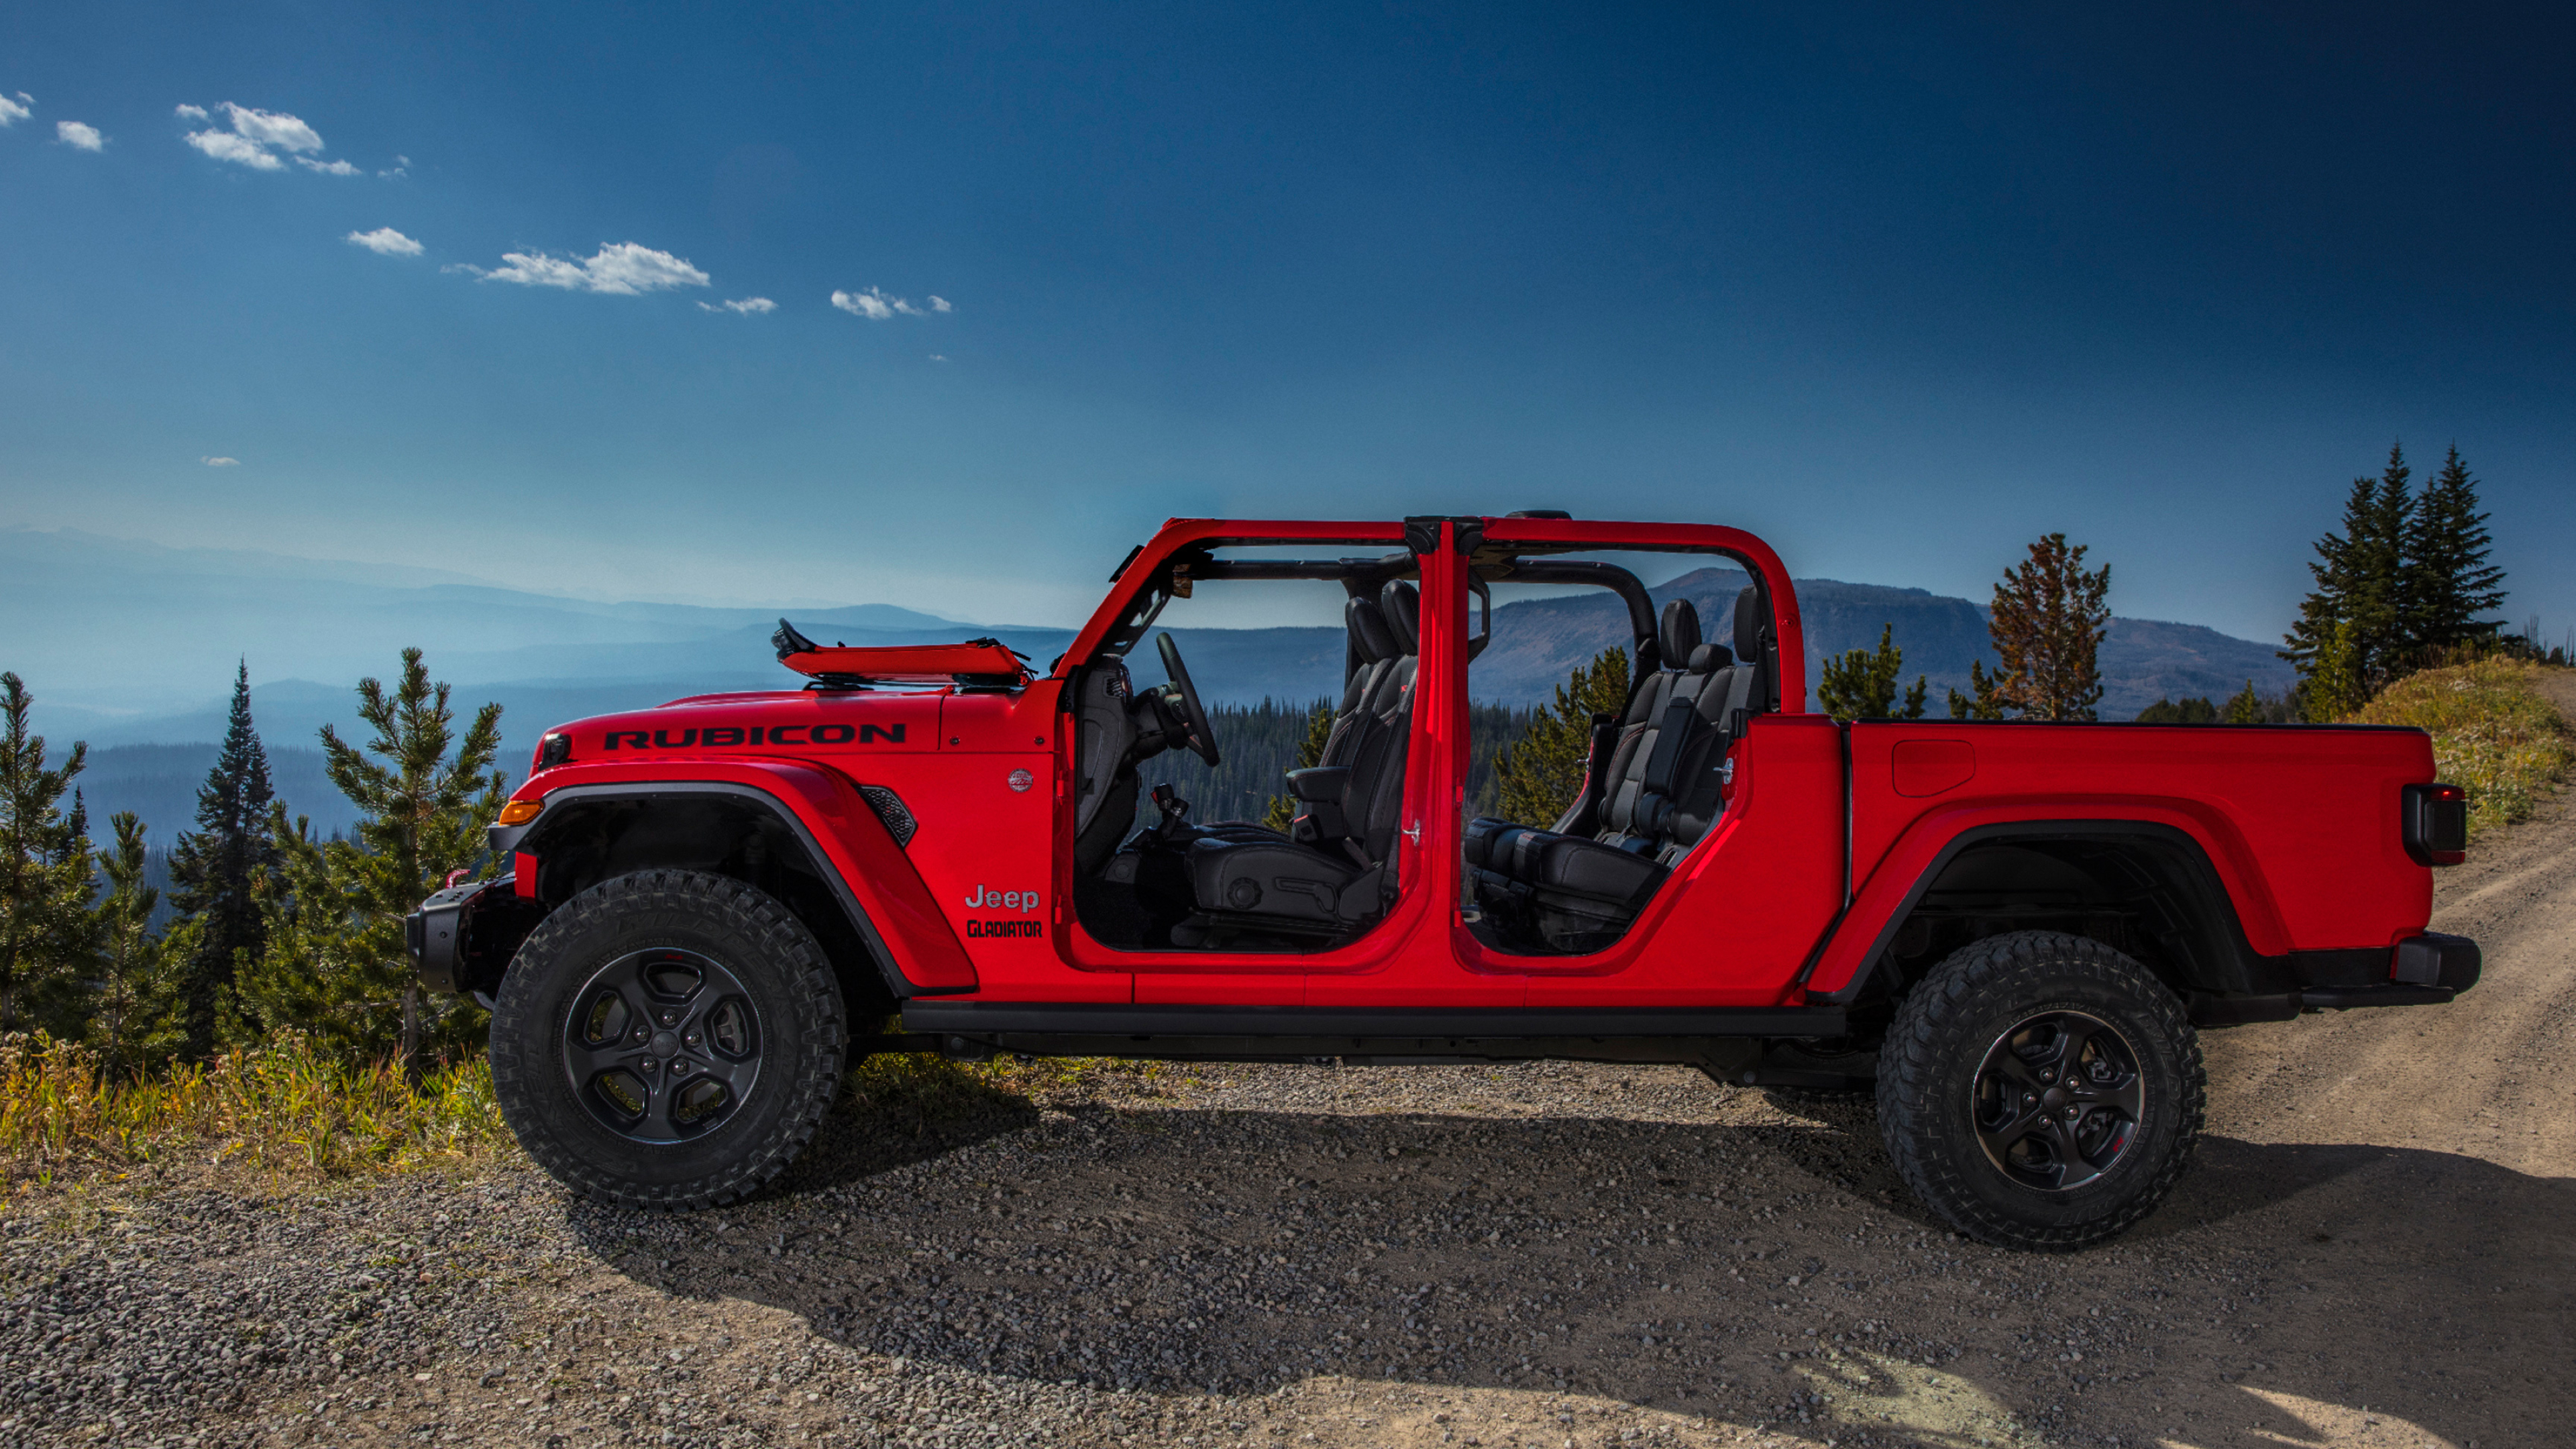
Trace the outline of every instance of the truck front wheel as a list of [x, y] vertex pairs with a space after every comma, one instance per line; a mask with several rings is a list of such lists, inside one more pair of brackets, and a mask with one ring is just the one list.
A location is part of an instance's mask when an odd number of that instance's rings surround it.
[[1943, 961], [1903, 1000], [1882, 1052], [1876, 1091], [1881, 1130], [1897, 1169], [1918, 1197], [1961, 1232], [1996, 1246], [2067, 1251], [2110, 1239], [2149, 1215], [2168, 1193], [2184, 1168], [2202, 1125], [2206, 1079], [2197, 1041], [2179, 1000], [2137, 962], [2094, 940], [2055, 933], [2023, 932], [1977, 941]]
[[559, 1181], [591, 1198], [633, 1208], [683, 1211], [730, 1203], [770, 1180], [804, 1148], [832, 1102], [841, 1075], [846, 1037], [842, 996], [827, 958], [808, 929], [773, 898], [739, 881], [698, 871], [656, 870], [614, 878], [582, 893], [548, 916], [523, 944], [505, 978], [492, 1019], [490, 1046], [496, 1096], [505, 1118], [528, 1153]]

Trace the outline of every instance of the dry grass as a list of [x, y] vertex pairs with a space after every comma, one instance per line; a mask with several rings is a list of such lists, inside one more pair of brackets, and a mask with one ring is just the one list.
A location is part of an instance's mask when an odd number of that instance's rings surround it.
[[0, 1171], [11, 1186], [50, 1186], [193, 1156], [282, 1178], [327, 1179], [368, 1171], [459, 1165], [495, 1150], [517, 1151], [494, 1100], [488, 1065], [479, 1058], [432, 1073], [415, 1089], [392, 1063], [353, 1064], [333, 1059], [294, 1037], [133, 1081], [103, 1073], [94, 1054], [77, 1043], [14, 1034], [0, 1041]]
[[[465, 1165], [488, 1157], [521, 1160], [494, 1096], [488, 1063], [479, 1056], [432, 1073], [414, 1087], [392, 1063], [342, 1062], [295, 1037], [131, 1081], [102, 1071], [95, 1053], [77, 1043], [15, 1033], [0, 1040], [0, 1180], [12, 1188], [67, 1186], [185, 1160], [248, 1170], [275, 1180], [317, 1182], [373, 1172]], [[955, 1063], [930, 1055], [886, 1054], [865, 1059], [850, 1072], [842, 1110], [866, 1114], [913, 1135], [944, 1124], [1110, 1089], [1158, 1093], [1187, 1071], [1169, 1064], [1086, 1058]]]
[[2463, 665], [2422, 671], [2390, 685], [2351, 718], [2354, 722], [2416, 726], [2432, 733], [2439, 779], [2462, 786], [2469, 794], [2471, 835], [2527, 817], [2576, 761], [2569, 723], [2538, 688], [2543, 666], [2506, 659], [2493, 659]]

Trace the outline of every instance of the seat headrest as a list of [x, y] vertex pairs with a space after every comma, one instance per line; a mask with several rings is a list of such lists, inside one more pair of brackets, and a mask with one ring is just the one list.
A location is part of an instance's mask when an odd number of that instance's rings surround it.
[[1736, 661], [1733, 653], [1726, 645], [1710, 643], [1700, 645], [1691, 655], [1688, 666], [1689, 672], [1696, 674], [1710, 674], [1733, 665]]
[[1659, 631], [1660, 650], [1664, 668], [1670, 670], [1684, 669], [1703, 640], [1696, 608], [1686, 598], [1668, 601], [1662, 610]]
[[1384, 622], [1399, 655], [1412, 655], [1419, 652], [1419, 591], [1413, 583], [1394, 579], [1383, 587], [1379, 602]]
[[1734, 651], [1738, 658], [1750, 663], [1759, 663], [1762, 656], [1761, 635], [1766, 622], [1758, 588], [1748, 586], [1739, 593], [1733, 613]]
[[1345, 609], [1346, 625], [1351, 639], [1362, 661], [1374, 664], [1400, 655], [1382, 612], [1376, 602], [1368, 599], [1355, 598], [1347, 601]]

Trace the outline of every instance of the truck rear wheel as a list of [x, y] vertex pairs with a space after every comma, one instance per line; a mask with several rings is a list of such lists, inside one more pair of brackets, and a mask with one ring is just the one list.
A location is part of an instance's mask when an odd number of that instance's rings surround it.
[[1960, 1231], [1996, 1246], [2067, 1251], [2113, 1238], [2153, 1212], [2180, 1177], [2202, 1126], [2206, 1079], [2196, 1037], [2179, 1000], [2140, 964], [2095, 940], [2027, 931], [1980, 940], [1945, 959], [1904, 999], [1882, 1052], [1876, 1092], [1881, 1130], [1898, 1171], [1919, 1198]]
[[522, 945], [504, 981], [491, 1022], [490, 1052], [498, 1105], [522, 1145], [551, 1175], [585, 1196], [635, 1209], [688, 1210], [727, 1204], [757, 1189], [788, 1165], [809, 1141], [838, 1090], [846, 1042], [843, 999], [828, 961], [812, 933], [777, 901], [740, 881], [694, 871], [658, 870], [618, 877], [587, 890], [548, 916]]

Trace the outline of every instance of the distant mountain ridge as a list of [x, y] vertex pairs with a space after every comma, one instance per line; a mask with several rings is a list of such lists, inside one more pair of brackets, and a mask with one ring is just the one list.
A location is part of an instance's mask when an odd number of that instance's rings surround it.
[[[308, 747], [324, 721], [355, 737], [354, 681], [391, 674], [402, 645], [423, 646], [435, 677], [453, 682], [460, 713], [488, 699], [504, 704], [505, 766], [522, 769], [538, 732], [564, 721], [703, 692], [796, 687], [801, 681], [774, 663], [768, 637], [782, 611], [815, 638], [878, 645], [943, 642], [990, 633], [1044, 667], [1072, 641], [1072, 629], [976, 625], [887, 604], [785, 609], [587, 601], [514, 591], [421, 569], [368, 583], [360, 566], [139, 545], [87, 535], [0, 530], [0, 612], [10, 623], [0, 667], [18, 670], [38, 697], [39, 725], [62, 744], [84, 737], [97, 746], [190, 743], [218, 739], [234, 659], [252, 653], [255, 713], [270, 747]], [[1965, 688], [1971, 661], [1990, 660], [1984, 611], [1970, 601], [1912, 589], [1819, 579], [1796, 581], [1812, 682], [1825, 655], [1875, 644], [1887, 624], [1906, 653], [1906, 678], [1929, 677], [1937, 714], [1946, 688]], [[2272, 647], [2187, 624], [2115, 618], [2102, 652], [2105, 718], [2128, 718], [2159, 697], [2230, 694], [2248, 682], [2277, 694], [2292, 678]], [[1505, 602], [1494, 610], [1494, 643], [1475, 661], [1469, 685], [1477, 699], [1514, 704], [1544, 701], [1570, 668], [1626, 634], [1622, 606], [1603, 593]], [[1203, 694], [1223, 701], [1306, 700], [1338, 692], [1344, 641], [1336, 628], [1174, 629]], [[1744, 574], [1724, 567], [1698, 570], [1650, 589], [1655, 602], [1690, 597], [1710, 639], [1725, 641]], [[1161, 682], [1149, 650], [1134, 665], [1145, 683]]]
[[[1875, 648], [1888, 625], [1904, 657], [1903, 682], [1927, 678], [1934, 712], [1942, 710], [1948, 688], [1967, 692], [1972, 662], [1995, 666], [1985, 609], [1969, 601], [1922, 590], [1819, 579], [1794, 581], [1811, 690], [1826, 658], [1856, 648]], [[2104, 718], [2127, 719], [2159, 698], [2199, 695], [2221, 698], [2252, 682], [2260, 693], [2279, 694], [2295, 677], [2272, 647], [2195, 625], [2114, 617], [2100, 652]], [[1624, 629], [1624, 607], [1605, 593], [1506, 604], [1495, 608], [1494, 641], [1472, 667], [1471, 690], [1480, 699], [1513, 702], [1540, 699], [1601, 647], [1595, 641]], [[1678, 596], [1691, 600], [1709, 641], [1731, 642], [1735, 599], [1751, 580], [1739, 570], [1715, 566], [1686, 574], [1647, 590], [1657, 607]]]

